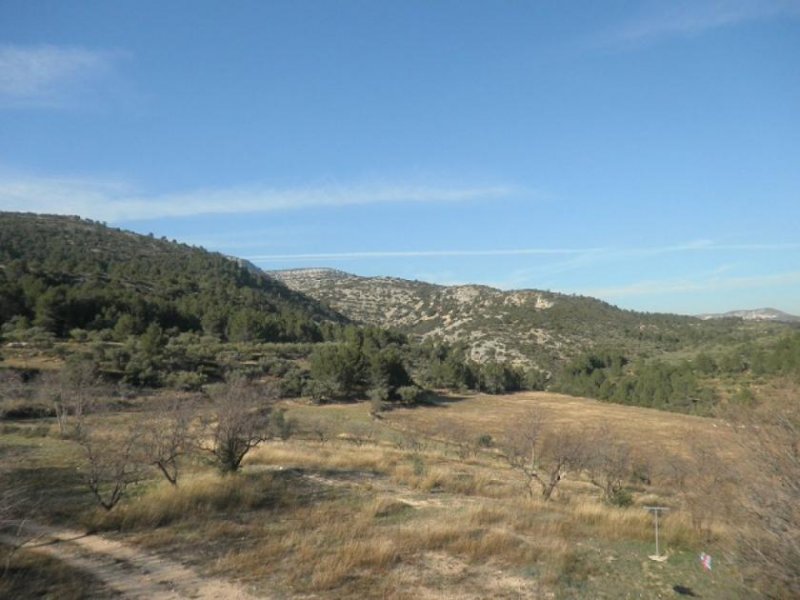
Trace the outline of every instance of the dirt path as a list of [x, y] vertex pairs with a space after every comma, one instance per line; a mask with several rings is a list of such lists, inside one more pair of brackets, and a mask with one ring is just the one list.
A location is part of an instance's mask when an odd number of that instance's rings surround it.
[[[174, 600], [189, 598], [197, 600], [255, 600], [265, 596], [255, 596], [239, 585], [219, 579], [204, 576], [177, 562], [98, 535], [91, 535], [72, 530], [29, 524], [24, 529], [24, 536], [33, 538], [22, 547], [38, 552], [41, 552], [91, 574], [125, 599]], [[0, 540], [13, 544], [14, 540], [0, 535]]]
[[426, 492], [412, 489], [403, 484], [393, 482], [388, 476], [375, 474], [367, 471], [357, 471], [334, 474], [328, 472], [322, 473], [306, 471], [301, 474], [307, 480], [323, 486], [339, 488], [347, 488], [390, 496], [396, 501], [403, 502], [415, 508], [437, 507], [444, 508], [451, 508], [465, 506], [474, 506], [486, 501], [486, 498], [466, 496], [444, 492]]

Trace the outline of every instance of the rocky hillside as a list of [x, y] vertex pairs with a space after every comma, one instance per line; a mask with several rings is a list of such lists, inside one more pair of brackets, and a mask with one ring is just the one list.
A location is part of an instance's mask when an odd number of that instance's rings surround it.
[[772, 308], [759, 308], [761, 309], [741, 310], [736, 310], [723, 313], [707, 314], [699, 315], [699, 318], [706, 320], [711, 319], [736, 318], [753, 321], [767, 321], [791, 323], [800, 323], [800, 317]]
[[650, 355], [725, 341], [737, 341], [764, 332], [753, 324], [725, 321], [706, 321], [686, 316], [638, 313], [619, 309], [597, 299], [533, 290], [504, 291], [480, 285], [447, 286], [387, 277], [362, 277], [331, 269], [300, 269], [268, 273], [291, 288], [315, 298], [355, 321], [392, 328], [424, 338], [438, 338], [467, 344], [473, 359], [483, 361], [488, 359], [505, 360], [524, 365], [534, 364], [545, 369], [596, 346], [613, 346], [633, 355]]

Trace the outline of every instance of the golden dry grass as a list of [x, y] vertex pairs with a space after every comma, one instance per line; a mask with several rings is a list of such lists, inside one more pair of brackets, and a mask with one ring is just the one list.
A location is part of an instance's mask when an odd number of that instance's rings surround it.
[[32, 550], [22, 549], [12, 554], [6, 565], [6, 553], [9, 549], [0, 543], [0, 598], [16, 599], [33, 598], [58, 598], [58, 600], [78, 600], [88, 598], [111, 598], [112, 594], [102, 586], [100, 582], [86, 572], [70, 567], [65, 563]]
[[337, 442], [324, 445], [300, 442], [287, 444], [281, 443], [273, 443], [263, 444], [246, 457], [244, 465], [279, 465], [285, 467], [308, 468], [324, 470], [351, 470], [358, 471], [387, 472], [400, 462], [403, 454], [394, 449], [370, 445], [358, 447], [346, 442]]
[[554, 544], [545, 536], [533, 536], [527, 539], [507, 529], [475, 523], [474, 511], [458, 511], [445, 516], [440, 512], [421, 514], [406, 506], [399, 508], [400, 512], [412, 511], [407, 519], [386, 524], [386, 511], [397, 513], [394, 502], [386, 498], [360, 505], [331, 504], [295, 510], [277, 526], [266, 528], [258, 546], [242, 551], [233, 551], [215, 565], [221, 572], [234, 568], [248, 572], [274, 575], [277, 568], [295, 592], [330, 592], [335, 589], [343, 595], [351, 595], [358, 589], [367, 589], [378, 579], [392, 578], [393, 567], [421, 560], [428, 552], [441, 552], [459, 557], [470, 563], [484, 563], [488, 561], [498, 565], [517, 566], [537, 561], [546, 553], [551, 558], [558, 559], [558, 550], [566, 544]]
[[386, 418], [389, 423], [399, 428], [431, 434], [446, 434], [448, 421], [456, 424], [459, 432], [466, 431], [475, 437], [487, 434], [498, 440], [503, 438], [509, 426], [518, 421], [532, 408], [542, 412], [547, 427], [553, 429], [564, 427], [595, 426], [606, 423], [616, 437], [640, 447], [653, 446], [675, 452], [683, 452], [686, 439], [700, 436], [715, 447], [731, 452], [737, 448], [733, 427], [721, 420], [698, 417], [643, 408], [606, 403], [594, 400], [544, 392], [527, 392], [500, 396], [479, 394], [437, 406], [413, 409], [399, 409], [389, 412]]
[[154, 529], [179, 520], [205, 518], [216, 512], [233, 513], [250, 510], [265, 503], [265, 492], [273, 488], [270, 474], [260, 474], [257, 479], [240, 476], [223, 476], [213, 473], [184, 478], [177, 487], [162, 481], [139, 496], [128, 500], [111, 511], [94, 510], [85, 521], [91, 528], [124, 530], [145, 529]]
[[465, 496], [504, 497], [515, 494], [519, 487], [507, 478], [498, 478], [496, 469], [478, 468], [469, 468], [455, 461], [434, 456], [415, 456], [411, 461], [405, 460], [396, 465], [390, 472], [393, 480], [410, 488], [426, 492], [436, 491]]
[[[609, 544], [619, 541], [648, 542], [652, 537], [652, 520], [641, 508], [620, 509], [610, 508], [589, 497], [574, 499], [567, 504], [547, 503], [537, 498], [484, 499], [479, 502], [465, 504], [455, 500], [449, 504], [416, 508], [393, 495], [384, 493], [375, 497], [360, 493], [335, 500], [281, 510], [274, 521], [260, 525], [249, 532], [259, 542], [229, 551], [215, 563], [215, 571], [246, 573], [249, 580], [280, 579], [292, 593], [328, 593], [343, 597], [353, 597], [373, 589], [382, 580], [385, 591], [408, 574], [406, 567], [424, 562], [431, 554], [453, 557], [475, 573], [488, 564], [503, 571], [538, 565], [542, 584], [556, 586], [567, 570], [572, 578], [589, 576], [581, 570], [588, 568], [576, 553], [576, 542], [585, 538], [602, 539]], [[664, 524], [662, 542], [667, 547], [681, 548], [694, 539], [686, 520], [668, 519]]]
[[[403, 497], [381, 497], [366, 509], [367, 518], [348, 525], [347, 531], [357, 537], [337, 546], [334, 540], [342, 535], [323, 526], [316, 534], [331, 538], [330, 546], [348, 549], [345, 561], [324, 558], [305, 543], [297, 550], [303, 558], [314, 558], [318, 567], [311, 576], [301, 577], [309, 590], [333, 589], [338, 585], [348, 585], [342, 563], [367, 573], [371, 569], [360, 556], [364, 548], [371, 548], [381, 573], [395, 564], [407, 564], [431, 553], [443, 553], [473, 565], [490, 561], [507, 569], [538, 563], [544, 581], [556, 586], [566, 571], [573, 577], [588, 577], [576, 548], [580, 540], [595, 539], [611, 543], [649, 545], [653, 535], [652, 517], [642, 508], [642, 504], [668, 502], [675, 511], [661, 523], [661, 538], [665, 548], [680, 551], [695, 548], [713, 538], [720, 542], [727, 533], [724, 523], [710, 524], [711, 536], [699, 530], [686, 509], [685, 499], [674, 491], [654, 488], [636, 498], [636, 505], [627, 509], [611, 507], [600, 500], [598, 491], [583, 480], [579, 472], [561, 485], [555, 502], [546, 503], [538, 498], [528, 499], [519, 478], [491, 448], [468, 460], [455, 460], [447, 445], [448, 422], [458, 424], [452, 430], [476, 437], [487, 433], [498, 441], [506, 428], [533, 405], [544, 411], [549, 427], [592, 425], [603, 421], [619, 437], [645, 450], [656, 445], [658, 460], [673, 453], [686, 456], [685, 438], [701, 435], [706, 445], [721, 445], [729, 454], [735, 451], [735, 439], [724, 422], [544, 394], [520, 394], [512, 396], [477, 396], [443, 406], [394, 411], [387, 416], [388, 426], [411, 436], [436, 438], [437, 443], [422, 443], [424, 450], [404, 451], [377, 444], [357, 448], [341, 441], [320, 445], [294, 442], [287, 447], [268, 445], [254, 456], [253, 463], [289, 464], [308, 468], [370, 470], [387, 474], [393, 484], [422, 495], [435, 493], [435, 503], [417, 502], [413, 506], [433, 506], [437, 518], [414, 511]], [[401, 522], [372, 533], [377, 515], [398, 515]], [[336, 410], [336, 424], [348, 412], [363, 418], [363, 406], [350, 406]], [[369, 546], [380, 541], [382, 550]]]
[[[245, 473], [229, 478], [210, 473], [187, 476], [176, 489], [162, 482], [140, 490], [109, 513], [93, 512], [88, 522], [98, 528], [120, 530], [155, 547], [183, 550], [187, 559], [200, 561], [215, 574], [233, 576], [286, 595], [307, 594], [335, 597], [398, 597], [403, 586], [411, 586], [413, 597], [513, 597], [516, 589], [565, 590], [595, 577], [598, 566], [585, 556], [600, 553], [611, 556], [646, 555], [653, 535], [652, 519], [641, 505], [665, 502], [674, 509], [662, 523], [662, 542], [667, 551], [691, 555], [700, 547], [707, 551], [708, 534], [695, 528], [684, 492], [642, 486], [631, 509], [609, 507], [581, 473], [570, 473], [552, 502], [528, 496], [522, 480], [491, 447], [466, 460], [459, 460], [445, 441], [448, 423], [459, 423], [458, 432], [476, 436], [488, 433], [499, 440], [504, 429], [531, 406], [541, 406], [552, 426], [590, 424], [594, 419], [608, 423], [621, 439], [643, 445], [658, 442], [677, 451], [680, 435], [702, 431], [711, 443], [730, 444], [727, 431], [721, 422], [543, 394], [521, 394], [497, 397], [477, 396], [441, 407], [394, 410], [376, 424], [372, 441], [358, 446], [335, 435], [349, 430], [349, 415], [363, 425], [368, 418], [366, 405], [301, 408], [304, 419], [322, 418], [334, 434], [328, 442], [305, 438], [263, 444], [245, 459]], [[412, 447], [390, 442], [399, 429], [410, 438], [434, 435], [439, 441]], [[710, 526], [717, 549], [726, 543], [727, 526], [721, 521]], [[629, 582], [639, 576], [640, 563], [631, 561]], [[110, 417], [107, 426], [116, 426], [123, 417]]]

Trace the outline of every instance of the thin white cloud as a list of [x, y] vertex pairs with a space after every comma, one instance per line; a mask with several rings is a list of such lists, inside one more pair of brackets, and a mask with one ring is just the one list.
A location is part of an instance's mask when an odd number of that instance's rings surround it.
[[577, 271], [594, 271], [600, 265], [606, 265], [610, 263], [623, 263], [660, 256], [691, 253], [742, 252], [746, 253], [759, 252], [782, 252], [800, 249], [800, 243], [753, 243], [723, 244], [708, 240], [697, 240], [676, 244], [650, 247], [594, 248], [576, 249], [572, 252], [564, 252], [564, 257], [559, 260], [524, 267], [513, 271], [501, 280], [494, 281], [492, 285], [501, 289], [516, 289], [541, 282], [542, 278]]
[[117, 53], [89, 50], [82, 48], [46, 45], [36, 46], [2, 45], [0, 49], [0, 106], [13, 107], [58, 106], [68, 102], [74, 95], [79, 95], [83, 86], [108, 73], [111, 69]]
[[695, 35], [710, 30], [733, 26], [752, 21], [783, 17], [800, 17], [800, 2], [796, 0], [681, 0], [653, 4], [651, 9], [644, 14], [625, 23], [607, 37], [606, 43], [623, 44], [643, 44], [674, 36], [682, 36]]
[[732, 290], [749, 289], [800, 284], [800, 271], [795, 271], [768, 275], [733, 277], [713, 277], [705, 279], [653, 280], [637, 282], [622, 286], [589, 290], [584, 293], [589, 295], [602, 298], [615, 299], [638, 296], [672, 294], [676, 293], [717, 292]]
[[280, 262], [289, 260], [306, 261], [317, 261], [365, 259], [425, 257], [482, 257], [505, 256], [546, 255], [555, 255], [576, 254], [586, 252], [582, 249], [554, 248], [524, 248], [522, 249], [504, 249], [470, 250], [457, 249], [449, 250], [421, 250], [399, 251], [372, 251], [298, 254], [278, 254], [247, 256], [246, 259], [255, 262]]
[[509, 186], [469, 186], [399, 185], [390, 183], [312, 186], [297, 188], [276, 188], [264, 186], [237, 187], [224, 189], [205, 189], [165, 195], [145, 195], [135, 192], [130, 185], [120, 182], [65, 178], [7, 177], [0, 176], [0, 209], [4, 210], [77, 215], [107, 222], [120, 222], [205, 215], [260, 213], [305, 209], [319, 207], [339, 207], [371, 204], [457, 202], [499, 200], [513, 195], [518, 190]]
[[260, 254], [243, 257], [253, 262], [324, 261], [400, 258], [475, 257], [540, 256], [567, 257], [563, 260], [515, 271], [509, 279], [495, 284], [502, 289], [526, 284], [533, 276], [560, 273], [581, 268], [592, 267], [601, 262], [622, 261], [661, 255], [696, 252], [731, 251], [759, 252], [766, 251], [783, 251], [800, 249], [800, 243], [789, 243], [717, 244], [708, 239], [680, 244], [649, 247], [627, 248], [517, 248], [489, 249], [389, 250], [305, 253]]

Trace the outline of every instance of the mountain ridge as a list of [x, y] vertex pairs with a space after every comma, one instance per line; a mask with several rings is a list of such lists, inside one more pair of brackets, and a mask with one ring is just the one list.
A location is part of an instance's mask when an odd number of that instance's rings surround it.
[[531, 289], [505, 291], [483, 285], [470, 284], [450, 286], [391, 277], [364, 277], [325, 267], [267, 271], [268, 275], [332, 308], [356, 322], [395, 329], [423, 340], [442, 340], [467, 346], [470, 358], [479, 362], [495, 360], [552, 371], [557, 365], [589, 349], [612, 346], [624, 349], [632, 356], [647, 356], [716, 340], [743, 338], [755, 327], [779, 327], [778, 323], [732, 323], [724, 320], [704, 320], [691, 316], [661, 313], [645, 313], [621, 309], [595, 298]]
[[722, 313], [705, 313], [697, 316], [702, 320], [733, 318], [738, 318], [743, 320], [758, 321], [768, 321], [792, 323], [800, 323], [800, 316], [793, 315], [780, 310], [768, 307], [753, 309], [743, 309], [733, 310]]

